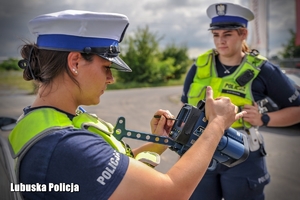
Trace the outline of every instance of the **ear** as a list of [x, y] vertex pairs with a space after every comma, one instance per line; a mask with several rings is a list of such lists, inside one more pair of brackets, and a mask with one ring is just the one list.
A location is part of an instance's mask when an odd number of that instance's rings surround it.
[[77, 75], [78, 73], [78, 64], [80, 60], [81, 56], [79, 52], [70, 52], [67, 59], [68, 59], [68, 67], [70, 71], [71, 71], [73, 75]]
[[246, 40], [248, 36], [248, 29], [244, 28], [246, 29], [243, 29], [243, 39]]

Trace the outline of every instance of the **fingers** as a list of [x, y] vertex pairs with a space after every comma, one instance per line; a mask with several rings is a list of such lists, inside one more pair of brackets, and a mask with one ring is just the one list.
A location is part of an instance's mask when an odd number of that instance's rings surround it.
[[155, 118], [159, 119], [161, 115], [162, 117], [162, 115], [165, 116], [167, 118], [174, 118], [174, 114], [173, 116], [169, 110], [164, 110], [160, 109], [154, 114], [154, 118]]
[[158, 132], [162, 132], [163, 130], [172, 126], [173, 126], [174, 122], [174, 120], [169, 120], [170, 118], [174, 119], [174, 114], [173, 116], [169, 110], [165, 110], [159, 109], [153, 116], [150, 122], [150, 126], [151, 126], [152, 133]]
[[238, 113], [239, 109], [236, 105], [235, 108], [235, 113]]
[[209, 86], [207, 86], [206, 91], [206, 100], [209, 99], [213, 99], [213, 91], [211, 87]]
[[158, 122], [157, 127], [158, 130], [163, 130], [166, 122], [166, 118], [162, 115]]
[[254, 101], [253, 100], [252, 105], [258, 108], [258, 104]]
[[255, 118], [260, 117], [260, 113], [258, 107], [256, 107], [257, 105], [257, 104], [253, 106], [251, 105], [244, 105], [243, 110], [247, 112], [246, 116], [243, 117]]
[[235, 116], [235, 120], [239, 120], [239, 119], [243, 118], [244, 115], [248, 113], [246, 111], [242, 111], [242, 112], [236, 114]]
[[162, 116], [165, 117], [167, 119], [166, 123], [168, 124], [166, 125], [170, 125], [169, 126], [173, 124], [172, 120], [174, 119], [174, 115], [171, 114], [169, 110], [161, 110], [161, 109], [155, 113], [154, 118], [156, 118], [157, 122]]
[[258, 108], [258, 105], [256, 103], [253, 105], [247, 105], [247, 104], [243, 106], [245, 110], [246, 109], [249, 109]]

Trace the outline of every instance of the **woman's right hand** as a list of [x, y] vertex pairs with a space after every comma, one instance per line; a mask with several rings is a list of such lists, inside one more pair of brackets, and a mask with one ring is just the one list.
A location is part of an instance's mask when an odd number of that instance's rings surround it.
[[171, 114], [169, 110], [164, 110], [160, 109], [153, 115], [157, 115], [162, 117], [160, 118], [154, 118], [154, 116], [150, 122], [151, 130], [151, 131], [153, 134], [161, 136], [169, 136], [169, 134], [174, 123], [174, 121], [172, 120], [167, 120], [167, 118], [174, 118], [174, 115]]
[[247, 112], [243, 111], [237, 114], [238, 110], [238, 107], [234, 105], [228, 97], [219, 97], [215, 99], [213, 99], [213, 91], [211, 87], [207, 85], [206, 94], [205, 112], [208, 122], [210, 122], [216, 120], [220, 127], [226, 129], [230, 127], [234, 121], [235, 121], [241, 118]]

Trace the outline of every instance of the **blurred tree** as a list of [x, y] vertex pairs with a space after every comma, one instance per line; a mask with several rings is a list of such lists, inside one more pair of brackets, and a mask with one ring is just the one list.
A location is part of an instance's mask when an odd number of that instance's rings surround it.
[[176, 44], [168, 45], [164, 51], [160, 51], [159, 42], [164, 37], [159, 37], [157, 34], [151, 33], [148, 26], [144, 28], [138, 28], [133, 36], [128, 36], [124, 39], [122, 53], [120, 57], [129, 65], [133, 72], [129, 73], [118, 73], [117, 80], [124, 83], [133, 81], [141, 83], [159, 83], [166, 82], [171, 79], [179, 79], [186, 71], [188, 59], [187, 52], [187, 48], [183, 47], [179, 48], [174, 45]]
[[143, 29], [138, 27], [136, 33], [135, 31], [134, 36], [130, 36], [125, 38], [124, 42], [126, 50], [125, 51], [121, 50], [126, 53], [120, 55], [123, 60], [129, 65], [133, 72], [131, 73], [118, 73], [118, 81], [125, 82], [129, 82], [133, 81], [140, 82], [146, 82], [150, 83], [152, 82], [156, 82], [156, 78], [152, 75], [157, 73], [157, 64], [159, 60], [158, 57], [160, 57], [159, 47], [159, 43], [160, 39], [158, 38], [156, 34], [150, 33], [148, 26]]
[[289, 31], [291, 35], [291, 39], [289, 40], [287, 44], [281, 46], [285, 47], [284, 48], [284, 49], [281, 53], [280, 51], [280, 56], [281, 54], [283, 58], [300, 58], [300, 46], [296, 46], [295, 44], [296, 34], [291, 28]]
[[182, 75], [186, 73], [187, 69], [187, 67], [191, 65], [191, 61], [188, 56], [188, 48], [184, 45], [178, 47], [173, 43], [168, 45], [167, 45], [163, 52], [162, 51], [163, 56], [163, 60], [165, 60], [169, 58], [174, 58], [174, 64], [175, 70], [173, 75], [174, 76], [169, 78], [173, 79], [180, 79]]
[[19, 68], [18, 63], [19, 60], [18, 59], [10, 58], [8, 59], [3, 61], [0, 65], [0, 69], [3, 70], [21, 70], [21, 68]]

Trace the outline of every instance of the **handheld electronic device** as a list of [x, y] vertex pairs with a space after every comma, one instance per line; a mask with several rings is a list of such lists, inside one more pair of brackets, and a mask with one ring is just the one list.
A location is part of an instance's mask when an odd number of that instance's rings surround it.
[[[183, 105], [183, 106], [178, 114], [170, 133], [170, 137], [158, 136], [151, 134], [134, 131], [125, 129], [125, 117], [120, 117], [116, 124], [114, 132], [114, 136], [119, 140], [120, 140], [124, 137], [141, 140], [168, 145], [170, 150], [175, 151], [178, 155], [182, 156], [195, 142], [201, 135], [205, 129], [208, 122], [205, 116], [205, 101], [201, 100], [196, 107], [188, 104]], [[213, 169], [217, 163], [220, 163], [230, 167], [234, 166], [244, 161], [248, 158], [249, 154], [249, 148], [247, 139], [245, 135], [232, 128], [228, 128], [224, 133], [213, 156], [212, 164], [209, 169]]]

